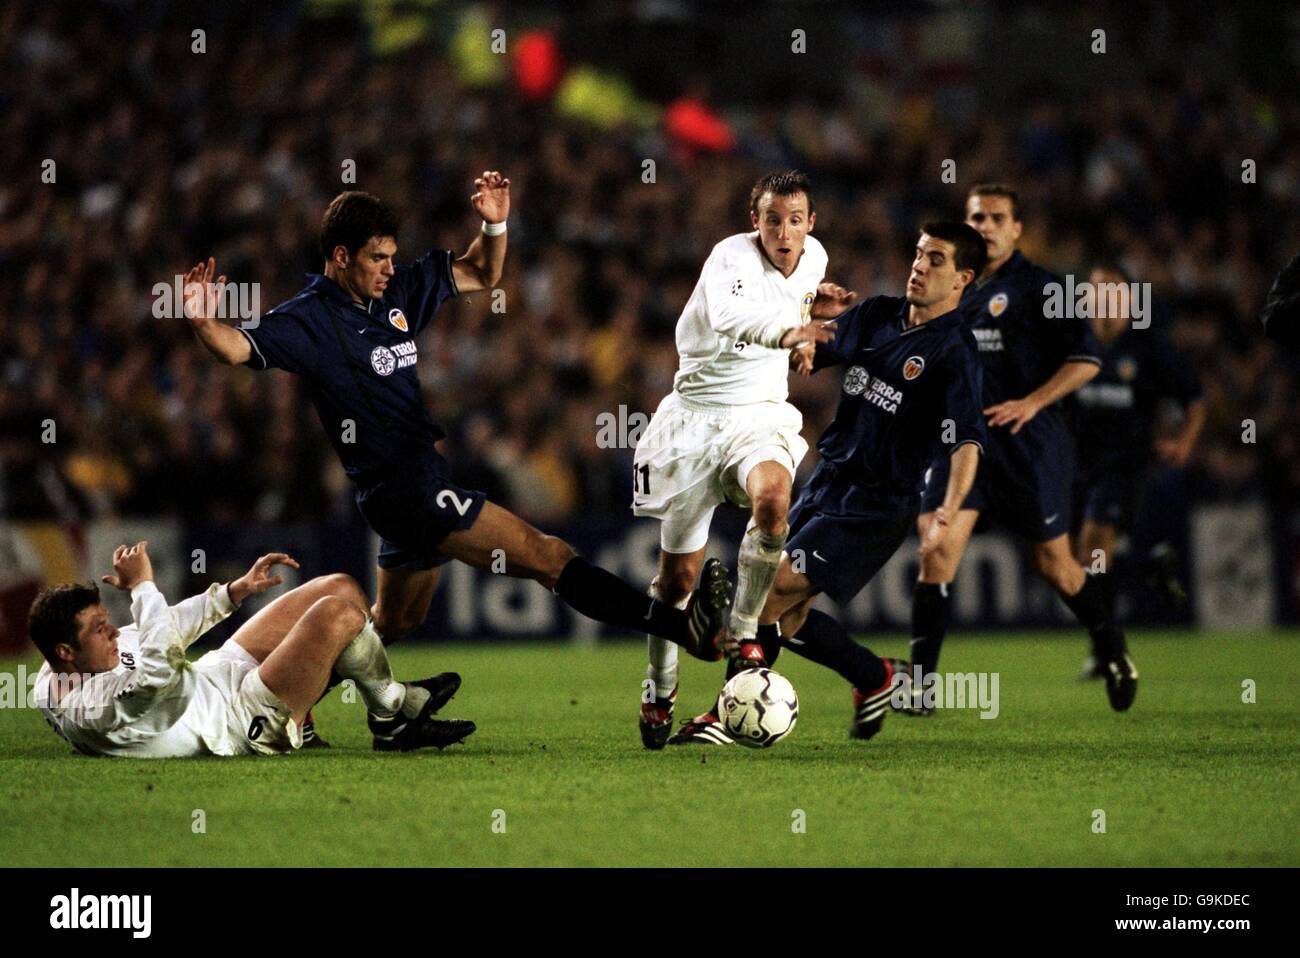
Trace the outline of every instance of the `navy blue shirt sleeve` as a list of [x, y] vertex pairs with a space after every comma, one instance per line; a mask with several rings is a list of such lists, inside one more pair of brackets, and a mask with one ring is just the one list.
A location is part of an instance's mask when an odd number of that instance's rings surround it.
[[869, 325], [869, 313], [879, 297], [872, 297], [855, 305], [836, 318], [837, 326], [834, 339], [830, 342], [817, 344], [815, 353], [813, 371], [847, 363], [852, 356], [870, 333], [863, 330]]
[[396, 267], [389, 294], [384, 299], [395, 301], [405, 314], [414, 334], [420, 333], [430, 322], [440, 305], [447, 299], [458, 294], [452, 270], [453, 255], [450, 250], [433, 250], [411, 264]]
[[955, 428], [954, 438], [948, 453], [954, 452], [961, 444], [976, 443], [983, 451], [987, 443], [987, 432], [981, 399], [983, 388], [983, 371], [973, 337], [968, 330], [964, 330], [944, 354], [945, 400], [945, 418], [953, 421]]
[[249, 340], [252, 350], [246, 365], [258, 371], [276, 367], [300, 375], [309, 374], [317, 368], [318, 355], [317, 329], [304, 317], [292, 311], [273, 310], [260, 317], [255, 327], [240, 327], [240, 331]]
[[1065, 285], [1060, 278], [1043, 269], [1037, 269], [1035, 283], [1041, 282], [1043, 308], [1039, 316], [1052, 325], [1053, 334], [1048, 344], [1048, 354], [1053, 356], [1056, 368], [1069, 361], [1086, 361], [1101, 366], [1101, 351], [1089, 320], [1083, 317], [1068, 315], [1076, 310], [1066, 309], [1067, 315], [1054, 319], [1047, 320], [1046, 304], [1048, 297], [1046, 290], [1047, 284], [1054, 283], [1063, 290]]

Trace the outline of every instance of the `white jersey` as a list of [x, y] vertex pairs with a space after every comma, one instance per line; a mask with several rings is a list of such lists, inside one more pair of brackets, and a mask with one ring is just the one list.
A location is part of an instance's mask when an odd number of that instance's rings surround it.
[[131, 591], [133, 623], [121, 629], [118, 639], [120, 662], [115, 669], [69, 682], [58, 679], [46, 663], [39, 672], [33, 696], [50, 726], [78, 750], [90, 754], [145, 757], [168, 757], [228, 753], [223, 742], [212, 741], [211, 723], [198, 719], [225, 706], [216, 687], [193, 669], [185, 654], [187, 647], [235, 610], [226, 585], [214, 584], [203, 593], [169, 607], [153, 582], [142, 582]]
[[784, 333], [809, 321], [818, 284], [824, 279], [828, 258], [823, 246], [809, 234], [798, 264], [788, 279], [767, 259], [761, 248], [757, 231], [730, 236], [717, 244], [704, 264], [700, 277], [676, 325], [676, 343], [681, 361], [674, 382], [674, 390], [691, 401], [726, 406], [765, 402], [784, 402], [788, 394], [789, 351], [777, 347]]

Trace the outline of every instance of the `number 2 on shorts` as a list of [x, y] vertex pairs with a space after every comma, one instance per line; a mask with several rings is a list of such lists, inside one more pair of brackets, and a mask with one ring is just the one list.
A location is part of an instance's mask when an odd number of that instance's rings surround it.
[[452, 505], [462, 517], [466, 514], [473, 501], [469, 499], [462, 499], [457, 496], [455, 492], [449, 489], [443, 489], [436, 494], [435, 499], [436, 505], [441, 508], [447, 508], [448, 504], [445, 500], [450, 499]]

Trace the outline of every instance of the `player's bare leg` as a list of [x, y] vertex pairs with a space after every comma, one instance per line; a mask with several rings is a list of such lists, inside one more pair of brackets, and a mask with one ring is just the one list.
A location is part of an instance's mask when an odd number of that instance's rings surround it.
[[[958, 511], [949, 524], [949, 532], [935, 549], [922, 558], [918, 582], [930, 584], [948, 584], [952, 582], [979, 516], [978, 510], [963, 509]], [[923, 539], [934, 519], [934, 512], [926, 512], [918, 516], [918, 531]]]
[[1076, 559], [1083, 568], [1092, 568], [1100, 557], [1102, 570], [1108, 572], [1112, 567], [1115, 546], [1119, 532], [1114, 524], [1085, 520], [1082, 525], [1076, 544]]
[[422, 569], [413, 566], [393, 569], [377, 568], [376, 600], [371, 609], [371, 615], [376, 629], [387, 645], [399, 640], [424, 622], [440, 577], [440, 568]]
[[1038, 573], [1064, 597], [1069, 597], [1078, 593], [1083, 587], [1087, 576], [1084, 569], [1071, 553], [1067, 534], [1044, 542], [1033, 543], [1030, 547], [1030, 557]]
[[[678, 688], [678, 645], [657, 636], [647, 635], [648, 661], [646, 683], [643, 687], [639, 715], [639, 729], [644, 748], [654, 750], [662, 748], [671, 734], [675, 702]], [[650, 586], [650, 595], [662, 602], [683, 610], [694, 588], [705, 554], [705, 548], [686, 553], [675, 553], [661, 549], [658, 573]]]
[[503, 555], [506, 575], [539, 581], [577, 611], [593, 619], [637, 631], [646, 631], [683, 646], [694, 656], [715, 662], [721, 656], [720, 643], [725, 626], [725, 612], [730, 590], [724, 567], [716, 560], [705, 561], [699, 586], [692, 594], [687, 610], [678, 609], [650, 596], [615, 575], [579, 557], [565, 541], [543, 533], [502, 507], [486, 502], [471, 528], [450, 533], [437, 547], [443, 554], [480, 569], [491, 569], [494, 561]]
[[[354, 579], [346, 574], [338, 573], [315, 578], [278, 597], [259, 611], [235, 632], [233, 639], [259, 662], [263, 662], [279, 645], [302, 616], [318, 599], [328, 596], [336, 596], [364, 607], [366, 600], [364, 594]], [[313, 716], [310, 710], [302, 724], [303, 748], [328, 748], [329, 744], [317, 732]]]
[[[793, 474], [777, 460], [762, 459], [750, 467], [743, 478], [752, 514], [739, 550], [736, 593], [730, 617], [727, 641], [729, 657], [726, 679], [744, 669], [763, 665], [767, 660], [757, 635], [759, 619], [782, 558], [782, 550], [788, 534], [788, 515]], [[657, 685], [655, 704], [643, 703], [640, 725], [643, 744], [648, 748], [658, 748], [667, 743], [730, 744], [731, 740], [718, 726], [716, 700], [711, 710], [696, 716], [676, 734], [670, 736], [673, 697], [663, 699]], [[656, 649], [653, 640], [650, 644], [653, 676]], [[661, 578], [665, 567], [661, 557]]]
[[364, 594], [357, 582], [349, 575], [338, 573], [315, 578], [281, 595], [261, 609], [238, 629], [231, 638], [261, 664], [281, 644], [292, 629], [317, 600], [329, 596], [338, 597], [364, 609], [366, 602]]
[[[289, 630], [281, 636], [259, 667], [259, 673], [267, 686], [292, 712], [295, 722], [302, 723], [307, 712], [322, 695], [336, 661], [345, 647], [356, 639], [366, 624], [366, 617], [362, 607], [351, 601], [335, 596], [325, 596], [315, 600], [296, 620]], [[255, 635], [246, 637], [240, 644], [251, 652], [250, 645], [265, 648], [268, 642]], [[240, 632], [245, 632], [252, 623], [251, 619]]]
[[[796, 635], [805, 622], [812, 605], [814, 596], [810, 596], [798, 602], [782, 613], [777, 621], [779, 625], [779, 635]], [[769, 623], [761, 622], [760, 629]]]
[[[429, 682], [403, 683], [395, 682], [384, 646], [365, 612], [365, 595], [356, 590], [361, 602], [331, 594], [316, 599], [302, 614], [258, 668], [265, 686], [290, 708], [294, 721], [301, 724], [326, 687], [332, 672], [354, 682], [368, 709], [371, 729], [375, 734], [375, 747], [407, 750], [432, 745], [440, 748], [462, 740], [475, 730], [472, 722], [440, 722], [430, 719], [436, 703]], [[255, 634], [251, 641], [264, 647], [268, 640]]]
[[1051, 540], [1032, 544], [1029, 554], [1038, 573], [1054, 587], [1065, 603], [1088, 632], [1092, 642], [1092, 654], [1101, 665], [1111, 707], [1119, 712], [1131, 707], [1136, 694], [1138, 672], [1127, 652], [1125, 638], [1112, 613], [1108, 593], [1108, 584], [1101, 577], [1088, 574], [1071, 553], [1067, 536], [1063, 534]]
[[791, 496], [792, 476], [789, 470], [778, 461], [766, 460], [755, 465], [745, 478], [746, 492], [751, 502], [752, 514], [738, 554], [736, 593], [729, 622], [728, 646], [735, 649], [730, 671], [763, 664], [762, 648], [756, 640], [759, 617], [775, 578], [789, 530], [787, 519]]

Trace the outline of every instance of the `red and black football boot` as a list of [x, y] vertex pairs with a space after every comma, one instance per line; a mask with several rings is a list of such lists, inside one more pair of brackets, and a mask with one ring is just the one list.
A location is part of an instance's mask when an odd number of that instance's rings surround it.
[[329, 743], [320, 736], [314, 725], [314, 717], [310, 709], [306, 715], [302, 727], [302, 749], [326, 749], [331, 747]]
[[676, 686], [667, 698], [656, 697], [651, 703], [642, 702], [640, 707], [639, 726], [643, 747], [649, 750], [659, 750], [664, 747], [672, 733], [673, 713], [678, 690]]
[[688, 636], [683, 648], [694, 657], [707, 661], [717, 661], [722, 658], [726, 627], [728, 606], [730, 602], [732, 586], [727, 577], [727, 569], [718, 558], [709, 558], [704, 563], [698, 585], [691, 595], [685, 611], [688, 617]]
[[908, 673], [910, 663], [896, 658], [882, 658], [886, 671], [886, 681], [878, 688], [866, 694], [854, 687], [852, 691], [855, 714], [849, 732], [850, 738], [867, 740], [875, 736], [882, 728], [884, 719], [892, 707], [891, 701], [899, 690], [910, 698], [911, 685]]
[[734, 740], [725, 732], [717, 715], [712, 712], [706, 712], [683, 724], [682, 728], [668, 739], [668, 744], [677, 745], [691, 744], [710, 745], [721, 745], [734, 744]]

